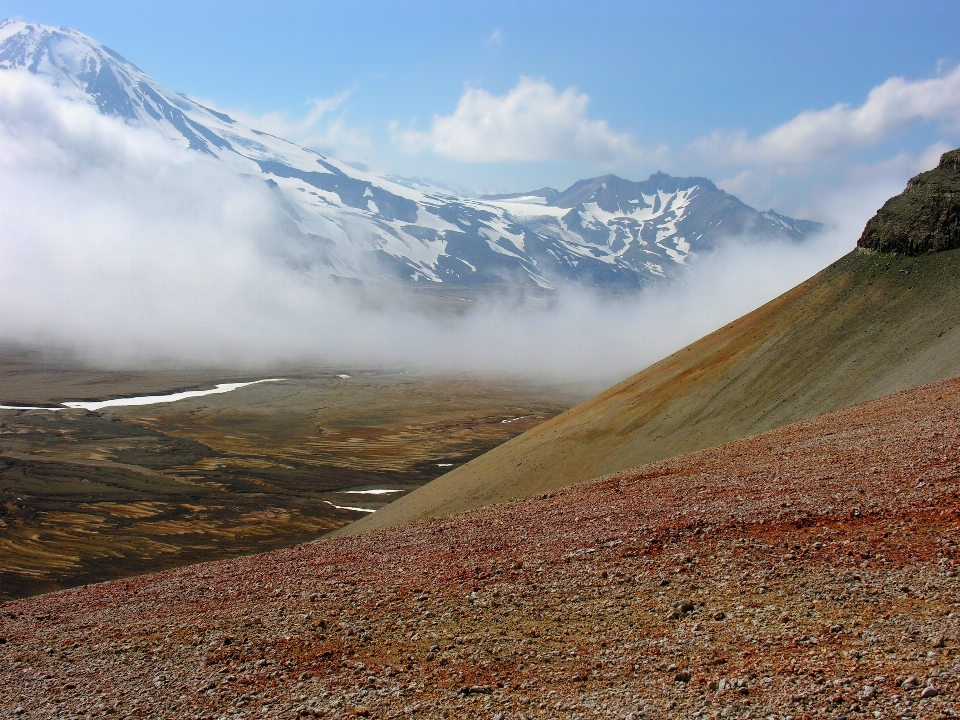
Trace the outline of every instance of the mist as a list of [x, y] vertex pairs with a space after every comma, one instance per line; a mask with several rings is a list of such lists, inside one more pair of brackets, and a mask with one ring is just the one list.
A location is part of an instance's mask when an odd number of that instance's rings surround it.
[[276, 199], [262, 179], [238, 176], [214, 159], [182, 148], [150, 131], [136, 129], [80, 103], [59, 100], [48, 87], [18, 72], [0, 76], [0, 343], [70, 352], [95, 365], [139, 369], [202, 366], [251, 371], [290, 363], [504, 376], [554, 382], [614, 383], [784, 292], [853, 248], [865, 222], [891, 193], [887, 183], [824, 201], [820, 218], [831, 224], [830, 230], [804, 242], [774, 242], [746, 237], [730, 238], [721, 251], [699, 258], [684, 279], [618, 297], [570, 288], [559, 291], [548, 303], [489, 298], [465, 305], [462, 312], [432, 310], [406, 293], [380, 286], [360, 292], [310, 271], [311, 250], [292, 230]]

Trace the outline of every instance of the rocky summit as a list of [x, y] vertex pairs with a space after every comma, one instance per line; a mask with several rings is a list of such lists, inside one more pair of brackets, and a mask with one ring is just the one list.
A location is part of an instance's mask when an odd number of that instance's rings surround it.
[[960, 148], [943, 154], [937, 168], [917, 175], [909, 181], [904, 192], [888, 200], [873, 218], [868, 222], [858, 243], [858, 247], [879, 252], [914, 256], [926, 253], [960, 248]]

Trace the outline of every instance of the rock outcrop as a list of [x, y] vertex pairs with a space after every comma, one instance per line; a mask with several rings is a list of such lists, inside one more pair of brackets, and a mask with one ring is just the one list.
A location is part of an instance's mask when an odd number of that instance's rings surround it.
[[858, 243], [858, 247], [879, 252], [914, 256], [926, 253], [960, 248], [960, 148], [943, 154], [937, 168], [920, 174], [910, 180], [904, 192], [888, 200], [873, 218], [868, 222]]

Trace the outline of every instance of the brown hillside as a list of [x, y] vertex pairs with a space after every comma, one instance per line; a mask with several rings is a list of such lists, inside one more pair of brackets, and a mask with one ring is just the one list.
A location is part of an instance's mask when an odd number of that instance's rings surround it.
[[62, 717], [471, 718], [510, 720], [525, 718], [954, 718], [960, 709], [960, 378], [881, 399], [741, 441], [501, 507], [399, 528], [0, 604], [0, 718]]
[[896, 391], [960, 374], [960, 250], [915, 257], [877, 254], [856, 250], [789, 292], [593, 398], [426, 485], [381, 510], [338, 531], [343, 536], [523, 497], [731, 441]]

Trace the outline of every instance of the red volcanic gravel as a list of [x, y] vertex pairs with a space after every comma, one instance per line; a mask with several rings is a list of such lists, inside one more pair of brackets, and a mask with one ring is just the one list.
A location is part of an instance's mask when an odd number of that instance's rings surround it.
[[451, 518], [57, 593], [0, 605], [0, 717], [365, 717], [484, 718], [581, 717], [948, 718], [960, 714], [960, 584], [957, 577], [960, 535], [960, 382], [956, 379], [912, 390], [748, 439], [542, 496]]

